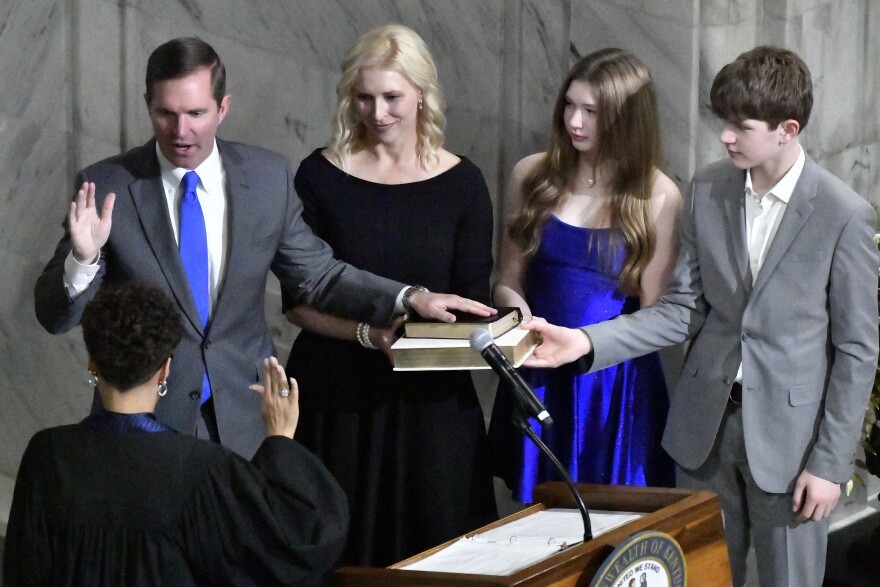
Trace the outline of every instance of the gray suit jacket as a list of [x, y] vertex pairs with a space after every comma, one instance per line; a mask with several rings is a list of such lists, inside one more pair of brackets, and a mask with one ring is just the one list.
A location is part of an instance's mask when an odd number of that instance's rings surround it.
[[657, 304], [631, 315], [584, 328], [595, 346], [593, 370], [690, 338], [691, 342], [678, 383], [672, 391], [663, 447], [685, 469], [695, 469], [704, 463], [714, 442], [740, 361], [743, 365], [743, 395], [742, 414], [747, 457], [754, 480], [765, 492], [790, 492], [801, 469], [838, 483], [849, 479], [866, 404], [877, 367], [878, 339], [878, 251], [873, 239], [877, 217], [869, 204], [836, 178], [808, 158], [753, 287], [748, 260], [744, 205], [744, 173], [725, 160], [710, 165], [695, 174], [681, 219], [681, 248], [668, 293]]
[[102, 250], [99, 273], [86, 291], [72, 301], [63, 286], [63, 263], [71, 247], [68, 233], [62, 238], [34, 288], [37, 319], [51, 333], [65, 332], [78, 324], [85, 305], [103, 285], [137, 280], [161, 288], [179, 305], [186, 333], [174, 354], [168, 394], [160, 400], [156, 410], [158, 418], [179, 431], [190, 434], [195, 431], [202, 378], [206, 368], [211, 381], [221, 443], [250, 459], [265, 435], [257, 394], [249, 389], [261, 373], [260, 359], [276, 353], [264, 315], [266, 278], [270, 269], [294, 298], [329, 313], [378, 324], [390, 323], [396, 296], [405, 285], [355, 269], [333, 258], [331, 247], [313, 235], [301, 217], [302, 203], [295, 193], [290, 165], [284, 157], [267, 149], [217, 140], [227, 180], [228, 247], [224, 274], [208, 327], [203, 330], [188, 284], [170, 222], [153, 141], [82, 170], [75, 181], [77, 190], [83, 181], [95, 181], [99, 209], [106, 194], [113, 191], [117, 195], [110, 238]]

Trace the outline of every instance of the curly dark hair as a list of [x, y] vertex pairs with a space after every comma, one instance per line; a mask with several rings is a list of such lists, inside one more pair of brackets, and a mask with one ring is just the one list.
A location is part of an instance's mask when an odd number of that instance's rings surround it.
[[126, 283], [121, 285], [104, 288], [87, 304], [81, 320], [84, 342], [101, 378], [121, 392], [127, 391], [149, 380], [173, 352], [181, 338], [183, 332], [179, 313], [165, 294], [157, 288], [137, 283]]

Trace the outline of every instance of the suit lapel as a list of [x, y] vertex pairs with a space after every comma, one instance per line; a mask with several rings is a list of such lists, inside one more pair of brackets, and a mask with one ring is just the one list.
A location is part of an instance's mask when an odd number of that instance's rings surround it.
[[234, 281], [235, 276], [240, 274], [237, 269], [242, 263], [248, 262], [245, 256], [248, 245], [253, 237], [253, 224], [251, 216], [247, 214], [247, 203], [251, 201], [250, 186], [244, 163], [240, 154], [234, 147], [218, 138], [217, 142], [226, 178], [227, 218], [227, 250], [225, 266], [218, 293], [214, 316], [225, 315], [220, 309], [225, 302], [224, 291], [235, 288]]
[[746, 240], [746, 232], [743, 191], [744, 181], [742, 176], [743, 172], [731, 165], [731, 173], [722, 181], [720, 187], [724, 204], [726, 222], [732, 250], [736, 265], [737, 274], [744, 287], [744, 291], [749, 292], [752, 288], [748, 257], [748, 248]]
[[814, 164], [811, 159], [807, 158], [802, 171], [780, 223], [755, 282], [754, 287], [756, 293], [766, 282], [781, 259], [814, 210], [812, 201], [816, 196], [816, 176], [813, 169]]
[[199, 332], [204, 332], [201, 323], [181, 260], [171, 225], [158, 162], [156, 158], [154, 141], [150, 141], [142, 149], [142, 159], [136, 163], [135, 179], [129, 187], [130, 194], [144, 235], [161, 270], [180, 308], [186, 317]]

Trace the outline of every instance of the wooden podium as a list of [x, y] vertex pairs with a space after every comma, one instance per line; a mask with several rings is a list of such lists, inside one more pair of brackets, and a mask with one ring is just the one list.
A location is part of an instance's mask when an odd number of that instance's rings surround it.
[[[631, 487], [578, 484], [577, 488], [589, 508], [599, 510], [642, 512], [646, 515], [589, 541], [572, 547], [511, 575], [497, 576], [402, 570], [398, 568], [419, 560], [447, 546], [451, 541], [386, 568], [343, 567], [331, 575], [331, 586], [375, 586], [379, 587], [420, 585], [467, 586], [587, 586], [598, 568], [619, 543], [637, 532], [655, 530], [671, 535], [680, 545], [685, 556], [688, 584], [704, 587], [729, 586], [732, 582], [719, 502], [714, 493], [679, 489]], [[575, 508], [574, 500], [563, 482], [549, 482], [538, 486], [534, 492], [535, 505], [468, 534], [473, 535], [547, 508]]]

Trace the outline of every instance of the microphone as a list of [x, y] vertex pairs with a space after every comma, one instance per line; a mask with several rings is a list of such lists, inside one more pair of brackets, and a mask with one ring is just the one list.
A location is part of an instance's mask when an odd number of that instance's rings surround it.
[[488, 330], [479, 328], [472, 332], [469, 338], [470, 347], [481, 355], [486, 362], [510, 388], [527, 416], [537, 419], [544, 429], [553, 425], [553, 420], [542, 403], [531, 388], [522, 378], [499, 348], [494, 343], [494, 338]]

